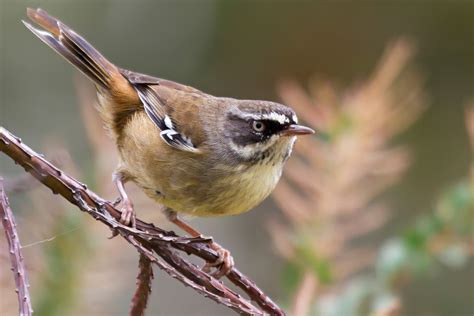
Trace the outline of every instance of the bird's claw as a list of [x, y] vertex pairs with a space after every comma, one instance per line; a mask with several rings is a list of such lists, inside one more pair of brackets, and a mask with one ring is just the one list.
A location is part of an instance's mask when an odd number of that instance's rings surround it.
[[234, 267], [234, 260], [230, 252], [218, 244], [213, 242], [210, 247], [217, 252], [219, 256], [215, 262], [209, 263], [209, 262], [204, 265], [202, 269], [204, 272], [209, 273], [213, 267], [217, 270], [210, 274], [215, 278], [218, 279], [228, 274]]
[[121, 211], [121, 217], [119, 221], [122, 225], [129, 226], [133, 228], [137, 227], [136, 226], [136, 218], [135, 213], [132, 202], [128, 199], [123, 201], [123, 205]]
[[[130, 200], [126, 199], [125, 198], [123, 205], [121, 209], [121, 216], [119, 222], [120, 224], [134, 228], [136, 228], [136, 218], [135, 213], [132, 202]], [[117, 229], [113, 228], [112, 229], [112, 235], [108, 238], [111, 239], [119, 235], [119, 231]], [[120, 197], [113, 202], [113, 206], [115, 207], [119, 204], [122, 199]]]

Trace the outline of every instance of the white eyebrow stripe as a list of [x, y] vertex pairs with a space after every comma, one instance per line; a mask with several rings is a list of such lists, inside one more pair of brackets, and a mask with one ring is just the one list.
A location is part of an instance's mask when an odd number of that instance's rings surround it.
[[290, 123], [290, 120], [286, 115], [274, 112], [269, 112], [271, 113], [254, 114], [246, 113], [243, 115], [245, 118], [251, 118], [257, 120], [270, 120], [275, 121], [281, 124]]
[[298, 121], [298, 116], [297, 118], [296, 114], [294, 114], [292, 115], [292, 119], [297, 125]]
[[281, 124], [289, 123], [290, 122], [289, 118], [285, 115], [279, 113], [273, 112], [271, 112], [267, 114], [262, 114], [262, 119], [264, 119], [276, 121], [280, 123]]

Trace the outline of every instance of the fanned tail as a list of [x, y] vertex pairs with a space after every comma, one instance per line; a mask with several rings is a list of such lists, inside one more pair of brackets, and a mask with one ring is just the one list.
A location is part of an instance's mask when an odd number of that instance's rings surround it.
[[36, 10], [27, 8], [27, 16], [45, 30], [36, 29], [28, 23], [24, 22], [25, 26], [29, 29], [44, 42], [54, 50], [75, 66], [98, 85], [109, 90], [112, 79], [118, 75], [124, 80], [126, 80], [120, 73], [117, 67], [111, 63], [105, 58], [91, 45], [84, 39], [67, 26], [57, 19], [49, 15], [46, 11], [39, 9]]
[[27, 14], [30, 19], [43, 29], [38, 29], [23, 20], [26, 27], [45, 43], [77, 68], [95, 83], [97, 87], [100, 87], [99, 91], [108, 98], [110, 102], [102, 103], [102, 114], [108, 126], [118, 133], [121, 125], [126, 121], [127, 116], [137, 110], [141, 105], [137, 92], [116, 66], [110, 62], [97, 50], [82, 37], [59, 20], [52, 16], [42, 9], [35, 9], [27, 8]]

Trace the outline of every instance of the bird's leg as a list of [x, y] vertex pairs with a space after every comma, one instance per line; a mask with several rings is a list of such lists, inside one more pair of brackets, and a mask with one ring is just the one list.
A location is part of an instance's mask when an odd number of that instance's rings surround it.
[[127, 180], [125, 176], [122, 172], [117, 171], [112, 174], [113, 181], [116, 186], [119, 193], [122, 204], [120, 223], [124, 225], [129, 226], [135, 227], [136, 224], [135, 213], [133, 205], [126, 192], [124, 185]]
[[[217, 243], [213, 241], [210, 245], [211, 248], [218, 253], [219, 257], [215, 262], [211, 263], [206, 263], [203, 268], [202, 268], [204, 272], [209, 273], [212, 267], [217, 267], [217, 269], [212, 275], [218, 279], [228, 274], [232, 269], [234, 265], [234, 260], [230, 252], [222, 247]], [[180, 219], [175, 211], [167, 208], [165, 211], [165, 213], [169, 221], [170, 221], [193, 237], [202, 237], [203, 235], [188, 224]]]

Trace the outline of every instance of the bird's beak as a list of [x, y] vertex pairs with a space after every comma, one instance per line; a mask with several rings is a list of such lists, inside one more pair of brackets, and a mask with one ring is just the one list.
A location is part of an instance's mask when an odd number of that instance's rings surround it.
[[300, 125], [294, 124], [292, 124], [282, 131], [281, 130], [281, 135], [285, 136], [289, 136], [306, 135], [314, 134], [315, 132], [314, 130], [308, 127]]

